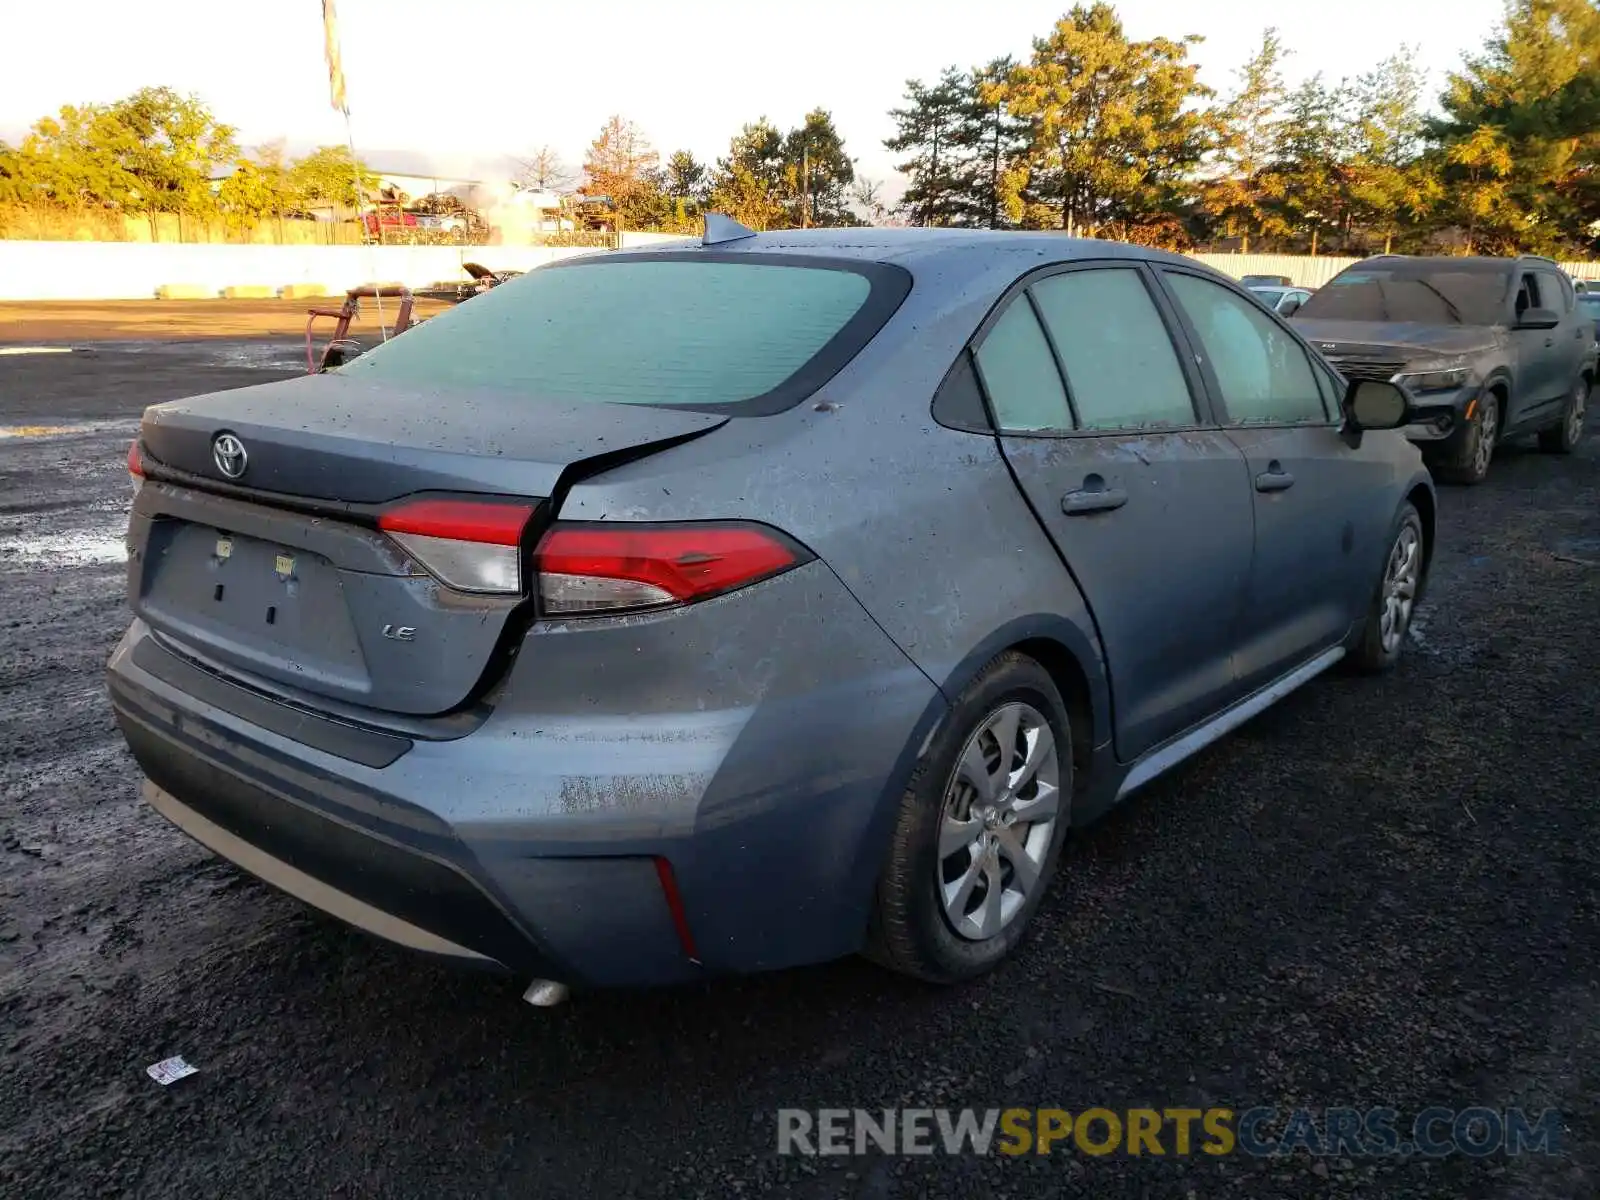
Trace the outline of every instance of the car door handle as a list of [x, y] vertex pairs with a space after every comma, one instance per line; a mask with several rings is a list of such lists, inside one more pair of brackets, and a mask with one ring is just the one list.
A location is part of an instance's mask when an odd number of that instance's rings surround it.
[[1086, 478], [1083, 488], [1064, 494], [1061, 502], [1062, 512], [1068, 515], [1080, 515], [1119, 509], [1127, 503], [1128, 497], [1126, 490], [1119, 487], [1107, 487], [1098, 474]]
[[1554, 344], [1554, 338], [1550, 337], [1545, 340], [1544, 344], [1546, 348], [1551, 348]]
[[1255, 476], [1254, 485], [1258, 492], [1275, 492], [1285, 490], [1294, 485], [1295, 479], [1293, 475], [1283, 470], [1278, 462], [1274, 461], [1269, 464], [1268, 470]]

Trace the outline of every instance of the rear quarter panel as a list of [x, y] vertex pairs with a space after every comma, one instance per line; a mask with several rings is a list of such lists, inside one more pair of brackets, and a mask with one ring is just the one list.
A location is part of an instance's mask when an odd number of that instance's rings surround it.
[[1052, 637], [1075, 655], [1090, 684], [1096, 746], [1109, 736], [1109, 700], [1092, 619], [1077, 589], [1018, 490], [992, 436], [947, 430], [931, 418], [932, 397], [955, 357], [1008, 282], [1042, 261], [1036, 251], [997, 262], [989, 257], [981, 275], [920, 273], [905, 304], [861, 354], [811, 398], [775, 416], [739, 419], [707, 436], [579, 483], [566, 496], [558, 515], [573, 520], [751, 519], [770, 523], [802, 541], [824, 560], [904, 653], [952, 699], [993, 654], [1028, 637]]

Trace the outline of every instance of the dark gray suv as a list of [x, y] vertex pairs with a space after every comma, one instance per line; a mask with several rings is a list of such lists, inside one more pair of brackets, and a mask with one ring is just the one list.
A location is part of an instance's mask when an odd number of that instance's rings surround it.
[[1553, 260], [1531, 256], [1516, 258], [1416, 258], [1384, 254], [1349, 267], [1316, 292], [1294, 315], [1295, 326], [1349, 379], [1393, 379], [1409, 387], [1417, 404], [1408, 432], [1437, 476], [1461, 483], [1477, 483], [1486, 476], [1496, 445], [1507, 438], [1536, 433], [1543, 450], [1570, 454], [1582, 436], [1586, 403], [1597, 370], [1594, 325], [1577, 304], [1572, 283]]

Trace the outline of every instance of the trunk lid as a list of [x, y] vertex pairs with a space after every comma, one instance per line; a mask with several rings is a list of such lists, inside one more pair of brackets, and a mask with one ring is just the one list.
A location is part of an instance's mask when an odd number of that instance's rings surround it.
[[[333, 374], [320, 374], [165, 403], [146, 409], [139, 437], [151, 464], [220, 486], [336, 504], [379, 504], [420, 491], [456, 491], [549, 497], [563, 474], [576, 464], [697, 436], [726, 423], [728, 417], [700, 412], [605, 403], [559, 403], [495, 391], [410, 389]], [[248, 455], [242, 474], [233, 478], [221, 470], [212, 449], [218, 434], [233, 434]]]
[[[524, 570], [523, 594], [472, 594], [446, 587], [377, 526], [377, 516], [408, 496], [507, 497], [535, 510], [526, 537], [541, 524], [569, 476], [703, 435], [728, 421], [716, 414], [606, 403], [552, 404], [517, 394], [409, 389], [320, 375], [171, 402], [146, 410], [140, 436], [146, 479], [136, 497], [130, 526], [129, 595], [136, 614], [174, 647], [226, 673], [291, 692], [302, 703], [318, 697], [382, 712], [424, 716], [447, 712], [470, 699], [504, 658], [502, 641], [531, 584]], [[225, 434], [244, 457], [215, 451]]]

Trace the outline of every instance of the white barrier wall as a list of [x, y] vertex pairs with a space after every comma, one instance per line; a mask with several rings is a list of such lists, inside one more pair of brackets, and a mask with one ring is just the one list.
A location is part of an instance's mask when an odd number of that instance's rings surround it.
[[[414, 287], [466, 277], [460, 264], [474, 260], [495, 269], [527, 270], [559, 258], [596, 251], [592, 249], [494, 246], [441, 247], [425, 246], [290, 246], [112, 242], [41, 242], [0, 240], [0, 300], [104, 300], [153, 298], [162, 285], [192, 285], [214, 296], [226, 287], [282, 287], [294, 284], [325, 285], [333, 294], [373, 281], [396, 282]], [[624, 247], [683, 240], [662, 235], [624, 234]]]
[[[598, 251], [536, 247], [290, 246], [113, 242], [37, 242], [0, 240], [0, 300], [88, 300], [149, 299], [164, 285], [190, 285], [214, 296], [229, 287], [282, 287], [294, 284], [325, 285], [333, 294], [373, 281], [396, 282], [415, 287], [464, 277], [462, 261], [477, 261], [496, 269], [529, 269], [558, 258]], [[1194, 256], [1200, 261], [1236, 279], [1245, 274], [1288, 275], [1297, 285], [1319, 287], [1357, 259], [1348, 258], [1226, 254]], [[695, 240], [672, 235], [624, 233], [624, 248]], [[1561, 263], [1562, 268], [1578, 278], [1600, 278], [1600, 263]]]

